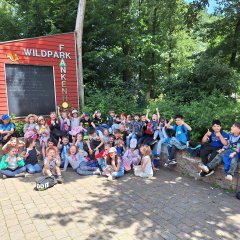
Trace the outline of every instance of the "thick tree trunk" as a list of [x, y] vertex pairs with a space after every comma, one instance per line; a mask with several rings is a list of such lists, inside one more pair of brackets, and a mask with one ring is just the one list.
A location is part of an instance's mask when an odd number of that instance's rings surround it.
[[78, 88], [79, 98], [80, 103], [80, 107], [83, 108], [84, 106], [84, 92], [83, 73], [82, 54], [82, 41], [83, 29], [84, 17], [86, 2], [86, 0], [79, 0], [78, 10], [76, 22], [75, 31], [76, 38], [77, 58], [77, 70]]

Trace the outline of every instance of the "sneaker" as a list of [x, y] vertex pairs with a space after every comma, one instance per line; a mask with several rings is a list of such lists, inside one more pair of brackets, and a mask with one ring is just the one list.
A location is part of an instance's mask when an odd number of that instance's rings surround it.
[[205, 176], [207, 177], [208, 176], [212, 175], [214, 172], [214, 170], [209, 170], [208, 174], [207, 172]]
[[110, 181], [114, 180], [115, 179], [112, 175], [108, 176], [107, 180], [108, 179]]
[[61, 175], [59, 175], [59, 177], [58, 175], [56, 179], [57, 183], [62, 184], [63, 183], [63, 179]]
[[199, 165], [199, 167], [198, 165], [199, 169], [206, 173], [209, 173], [209, 168], [205, 165]]
[[6, 175], [2, 175], [2, 178], [5, 179], [8, 177]]
[[26, 177], [26, 174], [24, 173], [18, 173], [20, 174], [16, 174], [15, 177]]
[[229, 174], [225, 177], [225, 180], [232, 182], [233, 178], [233, 176]]
[[102, 175], [102, 173], [99, 168], [97, 170], [92, 173], [95, 175]]
[[164, 167], [168, 167], [170, 163], [171, 159], [170, 161], [169, 159], [165, 162]]
[[157, 154], [156, 159], [160, 160], [160, 154]]
[[171, 159], [173, 160], [170, 160], [169, 165], [173, 165], [177, 164], [176, 160], [175, 159]]
[[151, 145], [153, 145], [158, 142], [157, 140], [153, 140], [150, 144]]
[[208, 174], [206, 173], [201, 170], [197, 175], [200, 177], [204, 177]]

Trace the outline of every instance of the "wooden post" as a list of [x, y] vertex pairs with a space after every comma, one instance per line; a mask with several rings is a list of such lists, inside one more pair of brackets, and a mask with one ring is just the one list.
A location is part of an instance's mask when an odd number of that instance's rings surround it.
[[80, 97], [79, 102], [80, 100], [80, 104], [81, 110], [84, 106], [84, 92], [83, 73], [82, 54], [82, 41], [83, 29], [84, 17], [86, 2], [86, 0], [79, 0], [79, 2], [77, 16], [75, 28], [76, 43], [77, 57], [77, 70], [78, 88], [78, 92]]

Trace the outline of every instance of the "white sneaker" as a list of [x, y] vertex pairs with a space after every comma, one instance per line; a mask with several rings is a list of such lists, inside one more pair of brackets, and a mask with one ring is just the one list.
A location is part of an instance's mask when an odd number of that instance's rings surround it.
[[233, 178], [233, 176], [229, 174], [225, 177], [225, 180], [232, 182]]
[[200, 168], [203, 172], [208, 173], [209, 172], [209, 168], [205, 165], [199, 165], [199, 170]]
[[8, 177], [6, 175], [2, 175], [2, 178], [5, 179]]
[[112, 175], [108, 176], [107, 180], [108, 179], [110, 181], [114, 180], [114, 178]]

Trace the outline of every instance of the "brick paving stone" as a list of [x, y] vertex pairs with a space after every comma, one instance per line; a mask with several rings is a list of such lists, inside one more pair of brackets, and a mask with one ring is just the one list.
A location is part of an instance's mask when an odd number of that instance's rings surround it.
[[118, 180], [109, 183], [105, 178], [92, 176], [82, 177], [70, 171], [64, 173], [65, 183], [42, 192], [33, 191], [35, 176], [30, 175], [25, 179], [8, 179], [4, 181], [0, 180], [0, 186], [2, 190], [0, 194], [0, 239], [9, 239], [19, 233], [18, 239], [25, 235], [25, 239], [75, 239], [79, 240], [84, 239], [90, 240], [99, 239], [126, 240], [153, 239], [178, 239], [205, 240], [212, 239], [217, 240], [221, 238], [229, 240], [236, 239], [240, 232], [240, 216], [239, 201], [235, 199], [233, 194], [229, 194], [220, 189], [212, 189], [208, 184], [183, 177], [177, 173], [161, 168], [155, 179], [140, 179], [129, 174]]

